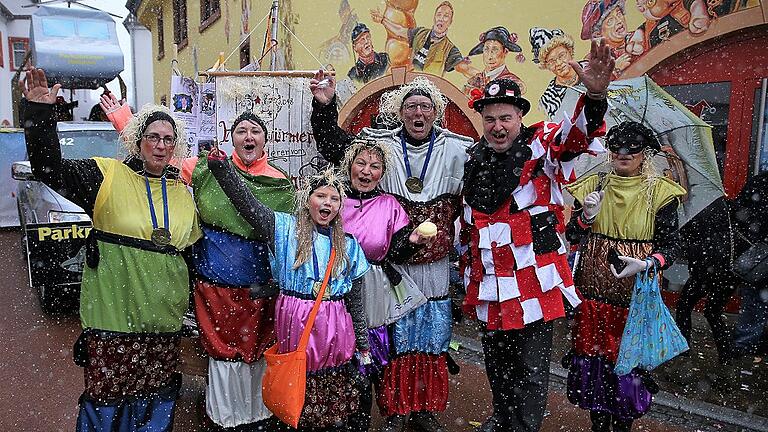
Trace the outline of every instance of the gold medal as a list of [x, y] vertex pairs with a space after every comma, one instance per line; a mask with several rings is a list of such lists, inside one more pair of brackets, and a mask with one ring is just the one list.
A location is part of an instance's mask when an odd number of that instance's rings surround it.
[[[317, 281], [313, 283], [313, 290], [312, 288], [313, 296], [316, 298], [322, 286], [322, 282]], [[323, 300], [327, 300], [330, 299], [330, 292], [328, 288], [327, 286], [323, 296]]]
[[151, 236], [151, 241], [156, 245], [161, 247], [168, 246], [171, 242], [171, 232], [167, 228], [161, 227], [153, 229]]
[[412, 193], [421, 193], [423, 190], [423, 183], [419, 178], [415, 177], [408, 177], [405, 182], [406, 188]]

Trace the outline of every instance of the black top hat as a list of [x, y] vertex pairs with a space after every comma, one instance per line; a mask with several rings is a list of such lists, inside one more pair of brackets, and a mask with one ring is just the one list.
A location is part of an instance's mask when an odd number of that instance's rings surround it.
[[646, 148], [650, 148], [654, 150], [659, 151], [661, 147], [659, 142], [653, 131], [640, 123], [632, 121], [625, 121], [609, 129], [606, 138], [606, 142], [610, 151], [623, 154], [634, 154], [642, 152]]
[[511, 34], [504, 26], [498, 26], [480, 34], [479, 40], [480, 42], [474, 47], [470, 51], [468, 55], [471, 56], [483, 53], [482, 52], [484, 43], [488, 40], [495, 40], [499, 42], [510, 51], [515, 52], [520, 52], [522, 51], [521, 47], [516, 44], [517, 36], [516, 34]]
[[370, 31], [368, 27], [363, 23], [357, 23], [357, 24], [352, 31], [351, 35], [351, 39], [353, 43], [356, 41], [359, 36], [366, 32], [370, 33]]
[[530, 102], [521, 96], [521, 91], [517, 83], [510, 79], [502, 78], [489, 82], [485, 87], [482, 97], [473, 101], [472, 106], [477, 112], [481, 113], [485, 105], [496, 103], [504, 103], [513, 105], [521, 109], [524, 116], [530, 109]]

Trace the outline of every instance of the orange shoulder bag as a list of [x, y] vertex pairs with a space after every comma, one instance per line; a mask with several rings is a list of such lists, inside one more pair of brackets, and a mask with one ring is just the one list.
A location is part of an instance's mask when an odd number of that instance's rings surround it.
[[306, 351], [311, 331], [329, 280], [336, 253], [332, 247], [329, 261], [323, 281], [297, 347], [295, 351], [279, 354], [277, 343], [264, 352], [267, 367], [262, 383], [262, 397], [267, 408], [283, 422], [297, 429], [305, 399], [307, 364], [307, 356]]

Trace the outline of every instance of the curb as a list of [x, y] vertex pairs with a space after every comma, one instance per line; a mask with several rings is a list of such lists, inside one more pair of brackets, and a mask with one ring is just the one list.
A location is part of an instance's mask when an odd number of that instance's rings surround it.
[[[679, 418], [695, 416], [701, 419], [700, 423], [712, 426], [713, 421], [737, 428], [740, 432], [768, 432], [768, 418], [721, 406], [702, 401], [698, 401], [675, 395], [662, 390], [653, 397], [654, 403], [650, 411], [662, 411], [662, 415], [672, 411], [677, 412]], [[483, 351], [481, 343], [477, 340], [454, 334], [451, 339], [460, 344], [460, 349], [463, 349], [476, 358], [478, 365], [484, 367], [483, 360]], [[550, 376], [555, 378], [560, 383], [564, 385], [567, 378], [568, 372], [557, 363], [550, 362]]]

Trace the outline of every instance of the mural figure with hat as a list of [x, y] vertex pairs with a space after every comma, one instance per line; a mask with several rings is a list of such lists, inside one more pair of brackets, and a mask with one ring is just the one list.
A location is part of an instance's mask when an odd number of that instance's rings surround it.
[[[464, 87], [464, 92], [469, 96], [472, 89], [478, 89], [482, 90], [487, 83], [494, 79], [507, 78], [511, 79], [517, 83], [521, 90], [521, 94], [525, 94], [526, 88], [522, 80], [508, 69], [505, 63], [506, 57], [509, 52], [521, 53], [522, 49], [516, 44], [517, 38], [516, 32], [511, 34], [505, 27], [499, 26], [491, 29], [481, 34], [477, 45], [471, 49], [468, 56], [473, 56], [479, 54], [483, 55], [484, 70], [475, 75], [468, 80]], [[522, 54], [517, 54], [517, 60], [522, 63], [525, 59]]]
[[[416, 27], [416, 23], [414, 15], [420, 0], [386, 0], [384, 10], [373, 9], [369, 11], [375, 22], [382, 23], [385, 21], [396, 24], [400, 27], [407, 29], [412, 29]], [[410, 67], [412, 52], [408, 41], [407, 34], [397, 33], [389, 27], [385, 26], [387, 34], [387, 39], [385, 43], [385, 50], [389, 54], [392, 67]]]
[[629, 432], [634, 420], [644, 415], [650, 407], [653, 394], [659, 389], [646, 370], [635, 368], [627, 374], [619, 375], [614, 371], [635, 285], [635, 275], [651, 267], [656, 271], [669, 268], [679, 253], [678, 207], [686, 189], [656, 171], [653, 157], [662, 147], [650, 128], [633, 121], [625, 121], [610, 129], [606, 139], [609, 150], [610, 172], [594, 174], [581, 179], [566, 188], [575, 197], [575, 208], [566, 232], [570, 244], [582, 243], [581, 254], [574, 277], [575, 283], [583, 297], [583, 303], [576, 311], [571, 350], [563, 360], [563, 367], [568, 369], [568, 400], [589, 412], [593, 431]]
[[582, 14], [582, 21], [581, 40], [588, 40], [603, 37], [610, 48], [616, 63], [613, 76], [613, 80], [619, 78], [621, 74], [632, 62], [632, 57], [626, 50], [627, 42], [631, 36], [628, 32], [625, 11], [625, 0], [590, 0], [585, 4]]
[[[462, 178], [467, 149], [472, 145], [472, 139], [440, 127], [445, 115], [447, 100], [434, 83], [422, 75], [409, 82], [383, 94], [379, 106], [379, 121], [395, 129], [363, 128], [360, 137], [376, 141], [393, 153], [392, 162], [380, 183], [381, 190], [395, 196], [415, 227], [427, 220], [435, 225], [437, 232], [432, 241], [410, 257], [405, 264], [393, 266], [428, 299], [425, 303], [391, 324], [392, 359], [384, 369], [377, 392], [377, 403], [386, 420], [383, 431], [402, 432], [407, 422], [418, 430], [443, 431], [434, 414], [447, 408], [449, 382], [448, 375], [450, 358], [448, 354], [452, 323], [451, 302], [449, 295], [449, 253], [453, 247], [454, 222], [461, 210]], [[339, 164], [355, 137], [338, 126], [336, 82], [320, 70], [309, 84], [314, 97], [311, 123], [320, 153], [328, 162]], [[327, 78], [328, 86], [318, 85]]]
[[390, 20], [376, 10], [371, 10], [371, 15], [375, 22], [380, 23], [390, 32], [402, 38], [406, 38], [413, 53], [410, 66], [415, 70], [439, 76], [443, 76], [448, 72], [456, 70], [469, 78], [481, 72], [469, 64], [470, 60], [462, 55], [459, 50], [448, 37], [448, 30], [453, 21], [454, 13], [453, 5], [448, 1], [442, 1], [435, 10], [432, 28], [418, 27], [410, 29]]
[[365, 84], [373, 79], [384, 75], [389, 67], [389, 55], [386, 53], [379, 53], [375, 52], [372, 42], [369, 28], [363, 23], [358, 23], [353, 30], [351, 38], [354, 50], [357, 56], [357, 60], [355, 64], [349, 71], [347, 75], [353, 82]]
[[627, 51], [634, 56], [640, 55], [657, 45], [668, 40], [673, 36], [686, 28], [693, 34], [701, 34], [709, 28], [711, 17], [706, 0], [636, 0], [637, 10], [647, 19], [633, 34], [627, 46]]
[[358, 20], [357, 14], [350, 6], [348, 0], [341, 0], [339, 6], [338, 13], [341, 24], [337, 35], [321, 43], [318, 57], [325, 63], [336, 64], [348, 64], [352, 59], [351, 53], [347, 41], [350, 37], [352, 31]]
[[466, 250], [459, 261], [467, 292], [462, 309], [467, 315], [484, 323], [483, 346], [486, 370], [493, 398], [493, 415], [476, 430], [483, 432], [517, 431], [532, 432], [539, 431], [546, 407], [550, 357], [553, 341], [553, 321], [565, 316], [564, 300], [576, 307], [581, 301], [573, 282], [567, 259], [567, 248], [561, 237], [565, 231], [562, 186], [575, 180], [575, 158], [582, 153], [597, 154], [605, 151], [598, 138], [605, 133], [606, 94], [614, 64], [607, 43], [593, 41], [589, 59], [584, 67], [571, 60], [570, 65], [588, 90], [587, 94], [580, 97], [573, 116], [564, 117], [562, 123], [540, 122], [530, 126], [523, 125], [523, 117], [530, 109], [530, 102], [522, 97], [519, 86], [511, 79], [499, 79], [489, 82], [483, 91], [474, 91], [469, 104], [483, 117], [483, 137], [470, 151], [464, 170], [464, 211], [461, 218], [462, 229], [460, 239]]
[[[550, 30], [536, 27], [530, 29], [530, 40], [534, 57], [533, 62], [539, 65], [540, 69], [547, 69], [555, 75], [546, 88], [539, 100], [539, 105], [547, 114], [550, 120], [555, 120], [557, 114], [568, 87], [577, 86], [580, 82], [580, 78], [571, 64], [574, 58], [574, 42], [572, 37], [559, 29]], [[585, 65], [585, 60], [579, 63]]]

